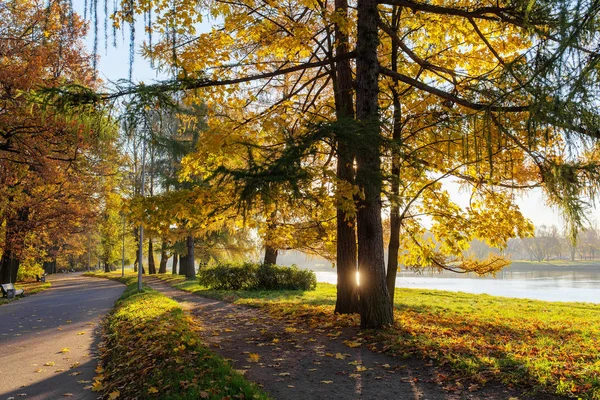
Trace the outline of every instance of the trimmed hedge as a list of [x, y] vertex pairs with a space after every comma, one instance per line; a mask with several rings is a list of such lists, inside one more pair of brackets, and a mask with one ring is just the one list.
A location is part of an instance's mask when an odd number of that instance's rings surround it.
[[213, 267], [202, 269], [198, 272], [198, 277], [200, 284], [211, 289], [224, 290], [315, 290], [317, 282], [316, 277], [313, 271], [299, 269], [294, 264], [290, 267], [271, 264], [260, 264], [246, 262], [242, 264], [220, 264]]

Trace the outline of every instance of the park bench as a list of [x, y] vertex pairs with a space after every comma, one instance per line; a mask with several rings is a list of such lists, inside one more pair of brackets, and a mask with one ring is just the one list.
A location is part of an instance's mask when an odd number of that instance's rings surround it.
[[3, 293], [3, 297], [12, 298], [19, 295], [23, 295], [24, 291], [25, 290], [21, 289], [17, 290], [12, 283], [7, 283], [9, 284], [4, 284], [0, 285], [2, 293]]

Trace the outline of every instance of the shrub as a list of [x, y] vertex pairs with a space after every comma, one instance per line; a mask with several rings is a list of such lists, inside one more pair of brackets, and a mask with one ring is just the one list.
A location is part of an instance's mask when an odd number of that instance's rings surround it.
[[294, 265], [290, 267], [282, 266], [251, 263], [246, 262], [240, 265], [232, 264], [220, 264], [216, 266], [199, 270], [198, 276], [200, 284], [212, 289], [223, 290], [313, 290], [316, 288], [316, 277], [313, 271], [299, 269]]

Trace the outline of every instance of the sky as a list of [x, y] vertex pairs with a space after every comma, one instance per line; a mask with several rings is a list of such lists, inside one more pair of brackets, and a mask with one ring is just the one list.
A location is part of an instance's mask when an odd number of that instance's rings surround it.
[[[105, 82], [115, 82], [121, 79], [127, 79], [129, 75], [129, 35], [128, 30], [123, 36], [117, 31], [117, 47], [112, 47], [112, 28], [108, 30], [109, 44], [105, 53], [103, 24], [99, 23], [98, 42], [98, 52], [100, 58], [98, 64], [98, 76]], [[564, 225], [559, 210], [555, 207], [549, 207], [541, 189], [536, 189], [523, 194], [519, 194], [516, 201], [525, 217], [529, 218], [535, 226], [546, 225], [557, 225], [560, 229]], [[138, 82], [142, 81], [146, 83], [167, 78], [168, 77], [152, 69], [148, 61], [144, 60], [138, 53], [144, 39], [143, 34], [143, 23], [137, 23], [136, 28], [136, 53], [133, 66], [133, 81]], [[453, 199], [461, 206], [465, 206], [468, 202], [468, 195], [460, 192], [459, 187], [448, 187]], [[86, 43], [91, 54], [94, 45], [94, 33], [90, 29]], [[83, 14], [83, 1], [74, 2], [76, 11]], [[209, 24], [203, 24], [199, 31], [211, 29]], [[104, 17], [99, 8], [99, 22]]]

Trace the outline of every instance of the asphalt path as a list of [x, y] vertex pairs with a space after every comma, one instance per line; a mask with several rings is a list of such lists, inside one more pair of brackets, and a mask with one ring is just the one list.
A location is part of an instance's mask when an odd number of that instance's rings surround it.
[[59, 274], [48, 277], [52, 284], [50, 289], [0, 306], [0, 400], [87, 399], [96, 399], [99, 395], [90, 390], [97, 363], [96, 358], [97, 346], [99, 342], [99, 324], [102, 318], [112, 307], [124, 290], [125, 286], [112, 280], [84, 277], [78, 274]]

